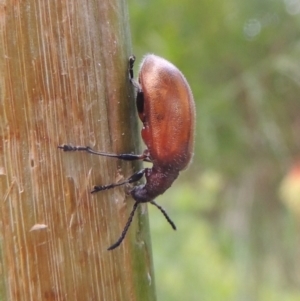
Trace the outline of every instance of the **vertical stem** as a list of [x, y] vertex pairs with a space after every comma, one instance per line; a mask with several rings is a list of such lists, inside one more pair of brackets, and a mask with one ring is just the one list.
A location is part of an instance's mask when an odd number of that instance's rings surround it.
[[118, 249], [108, 252], [107, 248], [119, 237], [134, 203], [127, 195], [124, 187], [90, 195], [93, 185], [108, 184], [130, 175], [141, 166], [135, 164], [83, 153], [64, 153], [56, 147], [64, 143], [72, 143], [76, 145], [88, 145], [99, 150], [118, 153], [138, 152], [139, 136], [132, 88], [129, 84], [127, 70], [128, 58], [131, 53], [130, 38], [126, 3], [122, 0], [60, 1], [27, 0], [23, 1], [9, 1], [5, 4], [0, 4], [0, 131], [0, 232], [2, 291], [0, 285], [0, 300], [13, 300], [155, 300], [151, 247], [147, 214], [140, 215], [147, 208], [140, 210], [129, 231], [129, 235]]

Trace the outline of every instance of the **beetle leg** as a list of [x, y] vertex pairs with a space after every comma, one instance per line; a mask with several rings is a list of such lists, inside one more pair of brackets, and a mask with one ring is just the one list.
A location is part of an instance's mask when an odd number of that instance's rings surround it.
[[131, 55], [129, 58], [129, 66], [128, 70], [129, 74], [129, 78], [131, 81], [134, 77], [133, 68], [135, 60], [136, 59], [134, 55]]
[[157, 207], [162, 213], [173, 229], [176, 230], [176, 228], [175, 224], [168, 215], [166, 211], [159, 205], [153, 200], [151, 201], [150, 202], [150, 203]]
[[135, 56], [133, 55], [132, 54], [129, 58], [129, 67], [128, 69], [129, 79], [132, 85], [136, 88], [138, 92], [141, 92], [142, 90], [140, 85], [134, 78], [133, 68], [135, 60]]
[[94, 186], [93, 191], [92, 189], [91, 193], [95, 193], [96, 192], [110, 189], [127, 184], [139, 181], [145, 173], [146, 169], [143, 169], [135, 173], [130, 177], [126, 180], [122, 182], [118, 183], [113, 183], [108, 185], [98, 186]]
[[99, 155], [101, 156], [112, 157], [127, 161], [140, 160], [151, 162], [151, 160], [149, 156], [149, 152], [147, 151], [140, 155], [132, 154], [114, 154], [102, 152], [95, 151], [91, 148], [88, 146], [75, 146], [69, 145], [64, 144], [57, 147], [64, 150], [62, 151], [85, 151], [91, 154]]

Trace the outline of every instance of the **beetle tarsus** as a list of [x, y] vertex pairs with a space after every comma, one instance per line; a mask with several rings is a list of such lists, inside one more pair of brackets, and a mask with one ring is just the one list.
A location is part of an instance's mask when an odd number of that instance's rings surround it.
[[107, 185], [99, 186], [101, 185], [97, 186], [94, 186], [92, 191], [91, 192], [91, 193], [95, 193], [101, 191], [110, 189], [116, 187], [114, 186], [118, 186], [115, 184], [109, 184], [111, 185]]
[[133, 68], [135, 60], [135, 56], [133, 55], [132, 54], [129, 58], [129, 66], [128, 70], [129, 80], [133, 86], [138, 90], [136, 91], [141, 91], [141, 87], [139, 83], [134, 79], [134, 75]]
[[136, 59], [134, 55], [131, 55], [129, 58], [129, 77], [130, 81], [133, 80], [134, 77], [133, 68], [135, 60]]
[[64, 144], [62, 145], [57, 146], [57, 148], [61, 149], [66, 152], [69, 151], [75, 151], [77, 150], [76, 147], [75, 147], [71, 145]]

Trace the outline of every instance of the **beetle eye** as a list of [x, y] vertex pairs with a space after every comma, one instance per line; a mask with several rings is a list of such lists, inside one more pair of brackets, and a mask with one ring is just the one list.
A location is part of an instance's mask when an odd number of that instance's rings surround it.
[[143, 113], [144, 109], [144, 95], [142, 91], [139, 91], [137, 94], [136, 101], [137, 109], [139, 114]]

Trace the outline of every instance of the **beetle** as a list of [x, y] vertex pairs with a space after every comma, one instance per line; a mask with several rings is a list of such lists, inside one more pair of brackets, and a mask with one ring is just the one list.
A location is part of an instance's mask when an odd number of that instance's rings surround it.
[[148, 148], [140, 155], [130, 154], [114, 154], [96, 151], [89, 147], [81, 146], [63, 145], [57, 146], [64, 151], [84, 151], [92, 154], [116, 158], [129, 161], [136, 160], [141, 160], [153, 163], [152, 168], [145, 168], [135, 173], [125, 181], [102, 186], [94, 186], [92, 193], [109, 189], [130, 183], [137, 182], [145, 175], [146, 183], [135, 187], [129, 191], [135, 202], [127, 222], [120, 237], [108, 250], [112, 250], [118, 247], [124, 239], [132, 221], [136, 210], [139, 204], [148, 202], [156, 206], [163, 214], [174, 230], [176, 230], [176, 226], [163, 208], [154, 201], [156, 197], [162, 194], [171, 186], [178, 176], [179, 172], [187, 168], [193, 156], [195, 120], [195, 106], [193, 96], [189, 85], [183, 74], [170, 62], [158, 56], [151, 54], [147, 54], [143, 59], [140, 68], [138, 81], [134, 80], [133, 68], [135, 60], [135, 56], [130, 56], [128, 72], [130, 81], [137, 91], [136, 100], [136, 104], [139, 117], [143, 123], [143, 127], [140, 135]]

